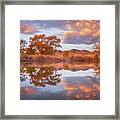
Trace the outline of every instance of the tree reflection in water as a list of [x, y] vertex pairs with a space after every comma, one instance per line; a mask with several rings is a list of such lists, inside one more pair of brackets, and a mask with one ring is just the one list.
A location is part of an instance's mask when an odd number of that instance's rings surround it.
[[[62, 73], [60, 72], [63, 68], [66, 72], [69, 71], [62, 67], [58, 69], [58, 66], [41, 65], [40, 67], [26, 66], [21, 66], [20, 72], [22, 73], [20, 75], [21, 83], [28, 81], [29, 81], [30, 84], [27, 86], [21, 86], [21, 99], [38, 99], [47, 100], [45, 99], [54, 100], [94, 100], [99, 100], [100, 98], [100, 91], [99, 76], [100, 72], [99, 69], [95, 69], [92, 76], [87, 75], [82, 77], [83, 76], [75, 76], [71, 77], [71, 75], [67, 77], [64, 77]], [[74, 74], [76, 71], [71, 70]], [[44, 86], [44, 89], [39, 89], [38, 87], [43, 88]], [[53, 88], [52, 86], [57, 86]], [[84, 70], [82, 71], [86, 71], [88, 70]], [[58, 71], [59, 69], [59, 73]]]
[[47, 85], [58, 85], [56, 84], [60, 83], [61, 79], [60, 78], [61, 74], [58, 73], [53, 67], [49, 66], [43, 66], [38, 68], [36, 67], [28, 67], [22, 68], [20, 69], [21, 73], [20, 77], [21, 81], [21, 82], [26, 80], [27, 78], [31, 81], [29, 82], [35, 86], [45, 87]]

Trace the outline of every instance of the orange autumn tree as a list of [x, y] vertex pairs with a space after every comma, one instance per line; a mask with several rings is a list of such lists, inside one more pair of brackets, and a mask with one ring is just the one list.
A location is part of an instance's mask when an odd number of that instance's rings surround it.
[[41, 35], [36, 35], [32, 38], [30, 38], [30, 43], [28, 48], [27, 49], [27, 54], [37, 54], [48, 55], [52, 55], [57, 49], [58, 48], [62, 46], [60, 45], [61, 39], [56, 36], [47, 36], [44, 34], [39, 34]]

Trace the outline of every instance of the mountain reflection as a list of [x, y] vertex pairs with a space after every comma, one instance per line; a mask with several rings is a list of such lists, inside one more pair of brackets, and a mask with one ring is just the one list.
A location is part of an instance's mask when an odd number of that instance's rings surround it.
[[36, 66], [38, 65], [21, 66], [20, 72], [21, 88], [21, 99], [24, 100], [48, 100], [46, 99], [53, 100], [76, 100], [74, 99], [83, 100], [99, 100], [100, 98], [100, 86], [99, 75], [100, 73], [98, 67], [96, 67], [93, 65], [86, 65], [86, 67], [80, 67], [83, 65], [74, 65], [76, 64], [70, 65], [66, 64], [68, 65], [62, 64], [64, 65], [59, 64], [60, 65], [56, 64], [52, 65], [46, 65]]

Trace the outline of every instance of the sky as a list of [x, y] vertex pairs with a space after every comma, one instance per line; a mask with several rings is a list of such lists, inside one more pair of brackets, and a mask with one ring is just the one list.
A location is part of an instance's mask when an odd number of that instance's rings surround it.
[[36, 34], [44, 34], [48, 36], [52, 35], [56, 35], [57, 37], [61, 38], [62, 42], [61, 44], [62, 46], [61, 50], [79, 49], [80, 50], [87, 50], [91, 51], [94, 50], [94, 47], [93, 47], [95, 43], [100, 43], [100, 21], [98, 20], [21, 20], [20, 23], [20, 39], [24, 40], [29, 41], [29, 38], [34, 36]]

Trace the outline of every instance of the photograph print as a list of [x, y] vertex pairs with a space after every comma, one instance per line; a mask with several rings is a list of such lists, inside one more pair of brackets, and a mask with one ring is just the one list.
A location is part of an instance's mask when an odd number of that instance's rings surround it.
[[20, 20], [20, 100], [100, 100], [100, 20]]

